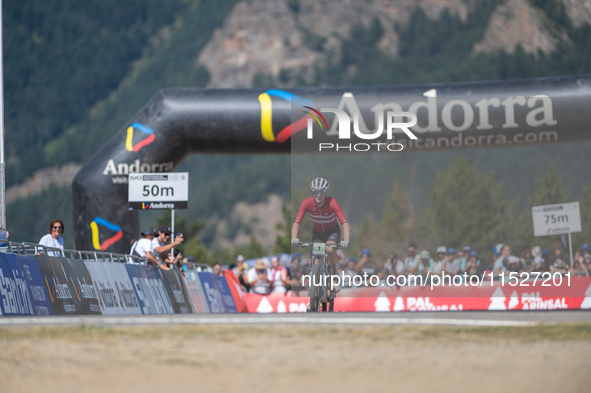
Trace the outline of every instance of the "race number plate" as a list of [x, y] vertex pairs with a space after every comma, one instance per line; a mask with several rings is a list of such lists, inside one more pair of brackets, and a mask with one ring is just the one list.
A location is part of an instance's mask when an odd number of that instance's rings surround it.
[[323, 243], [314, 243], [313, 245], [312, 254], [315, 256], [324, 256], [325, 254], [325, 244]]

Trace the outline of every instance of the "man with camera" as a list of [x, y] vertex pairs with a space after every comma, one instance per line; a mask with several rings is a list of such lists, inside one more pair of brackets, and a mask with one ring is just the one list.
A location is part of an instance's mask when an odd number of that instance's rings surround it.
[[171, 249], [181, 244], [184, 240], [183, 235], [179, 234], [175, 237], [174, 242], [171, 242], [171, 236], [172, 232], [170, 227], [166, 225], [160, 227], [159, 235], [152, 240], [152, 247], [155, 254], [159, 255], [161, 260], [166, 260]]

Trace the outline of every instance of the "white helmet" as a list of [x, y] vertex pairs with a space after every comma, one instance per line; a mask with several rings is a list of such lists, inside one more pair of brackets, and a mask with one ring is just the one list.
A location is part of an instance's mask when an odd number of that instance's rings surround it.
[[319, 191], [324, 191], [324, 192], [328, 191], [329, 186], [329, 182], [325, 179], [321, 178], [316, 178], [311, 182], [310, 187], [312, 191], [312, 192]]

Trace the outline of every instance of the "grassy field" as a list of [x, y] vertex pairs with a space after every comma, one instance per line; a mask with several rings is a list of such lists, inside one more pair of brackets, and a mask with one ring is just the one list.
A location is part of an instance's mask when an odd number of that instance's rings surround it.
[[437, 392], [495, 392], [505, 389], [523, 392], [588, 392], [591, 382], [591, 323], [511, 328], [473, 328], [398, 326], [390, 327], [309, 327], [277, 325], [271, 326], [180, 326], [105, 328], [94, 326], [81, 326], [77, 328], [47, 327], [0, 329], [0, 392], [136, 392], [189, 391], [334, 392], [432, 391]]

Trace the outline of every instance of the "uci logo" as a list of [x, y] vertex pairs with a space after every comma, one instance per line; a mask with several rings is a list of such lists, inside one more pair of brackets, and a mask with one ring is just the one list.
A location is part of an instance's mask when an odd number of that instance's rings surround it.
[[272, 113], [273, 105], [271, 97], [278, 97], [290, 103], [293, 98], [309, 103], [311, 107], [314, 105], [313, 101], [305, 99], [291, 93], [284, 91], [275, 89], [271, 89], [259, 95], [258, 97], [261, 109], [261, 131], [263, 139], [268, 142], [284, 143], [294, 134], [306, 128], [306, 121], [313, 118], [308, 115], [285, 127], [275, 136], [272, 125]]
[[[154, 130], [141, 124], [142, 123], [134, 122], [127, 130], [127, 134], [125, 146], [127, 151], [133, 152], [137, 152], [144, 147], [152, 143], [155, 139], [155, 135]], [[133, 142], [134, 130], [137, 130], [148, 136], [138, 142], [134, 146]]]
[[129, 180], [143, 180], [143, 175], [130, 175]]

